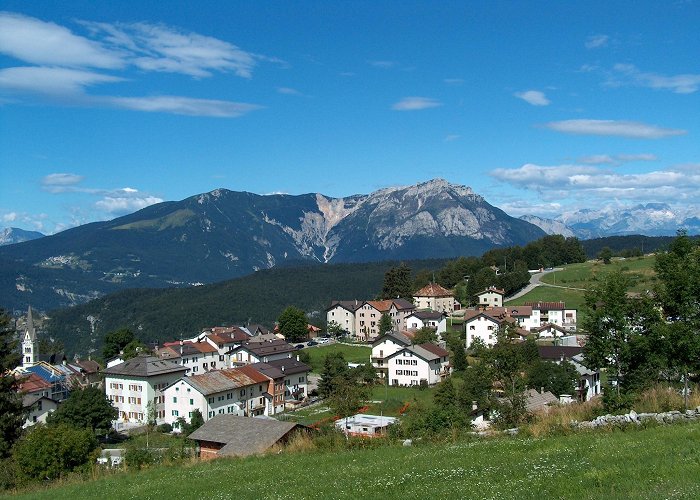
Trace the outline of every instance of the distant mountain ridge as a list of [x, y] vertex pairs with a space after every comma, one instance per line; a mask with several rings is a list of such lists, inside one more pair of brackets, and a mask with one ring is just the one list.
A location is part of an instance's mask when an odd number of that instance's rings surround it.
[[678, 229], [686, 229], [689, 234], [700, 234], [700, 214], [697, 209], [691, 207], [684, 209], [675, 209], [664, 203], [649, 203], [626, 207], [604, 207], [600, 209], [583, 209], [564, 213], [553, 219], [548, 219], [530, 215], [526, 215], [519, 217], [541, 228], [548, 234], [561, 234], [565, 236], [575, 236], [583, 240], [611, 236], [634, 235], [657, 236], [674, 236]]
[[492, 206], [469, 188], [437, 179], [412, 186], [383, 189], [367, 195], [333, 198], [316, 193], [300, 195], [263, 195], [219, 189], [179, 201], [159, 203], [111, 221], [87, 224], [42, 239], [40, 243], [27, 242], [0, 248], [0, 303], [12, 308], [24, 308], [29, 303], [41, 310], [77, 304], [123, 288], [180, 286], [217, 282], [295, 261], [330, 262], [334, 263], [405, 259], [447, 258], [465, 255], [479, 255], [492, 247], [522, 245], [546, 234], [533, 224], [512, 217]]
[[41, 238], [45, 236], [43, 233], [36, 231], [29, 231], [18, 228], [10, 227], [8, 228], [4, 228], [0, 230], [0, 246], [8, 245]]

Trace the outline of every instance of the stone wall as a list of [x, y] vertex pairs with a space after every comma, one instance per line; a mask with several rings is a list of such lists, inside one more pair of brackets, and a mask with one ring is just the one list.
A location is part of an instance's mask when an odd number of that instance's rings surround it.
[[571, 422], [572, 427], [583, 429], [589, 429], [612, 425], [622, 425], [633, 424], [640, 425], [645, 422], [654, 421], [660, 424], [667, 424], [679, 422], [687, 422], [700, 421], [700, 405], [696, 408], [687, 410], [685, 412], [677, 411], [671, 411], [659, 413], [637, 413], [633, 410], [626, 414], [620, 415], [606, 415], [600, 416], [591, 421], [577, 422]]

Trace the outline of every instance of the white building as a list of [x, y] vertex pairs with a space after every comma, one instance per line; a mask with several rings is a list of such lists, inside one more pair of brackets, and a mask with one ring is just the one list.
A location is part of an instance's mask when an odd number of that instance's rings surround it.
[[173, 424], [181, 417], [189, 423], [195, 410], [199, 410], [205, 421], [217, 415], [224, 414], [233, 414], [241, 416], [250, 416], [267, 415], [271, 413], [270, 408], [271, 396], [268, 391], [270, 379], [258, 371], [248, 366], [237, 368], [212, 371], [207, 373], [185, 377], [171, 384], [164, 390], [165, 408], [165, 422]]
[[380, 416], [364, 414], [357, 414], [355, 415], [340, 419], [335, 422], [336, 428], [341, 431], [350, 436], [373, 437], [378, 437], [386, 435], [388, 426], [393, 424], [398, 420], [394, 417]]
[[156, 354], [159, 358], [170, 360], [187, 368], [186, 375], [194, 375], [204, 373], [211, 370], [223, 369], [227, 367], [227, 355], [219, 353], [217, 348], [205, 340], [198, 341], [183, 341], [167, 343], [161, 348], [157, 350]]
[[356, 335], [356, 319], [355, 315], [357, 310], [361, 307], [363, 303], [356, 300], [352, 301], [332, 301], [330, 307], [326, 309], [327, 320], [327, 324], [334, 323], [338, 324], [340, 327], [351, 335]]
[[387, 358], [388, 374], [390, 385], [401, 386], [415, 386], [423, 384], [433, 385], [439, 382], [450, 373], [449, 362], [449, 352], [442, 348], [431, 343], [409, 346], [395, 352]]
[[447, 324], [447, 318], [444, 312], [424, 310], [418, 310], [420, 311], [415, 311], [406, 317], [406, 325], [408, 330], [418, 330], [425, 327], [434, 329], [439, 337], [440, 335], [446, 332]]
[[504, 290], [492, 286], [477, 295], [478, 301], [478, 305], [481, 307], [503, 307], [503, 298], [505, 294]]
[[311, 370], [311, 367], [300, 361], [298, 357], [270, 361], [266, 363], [256, 363], [249, 365], [270, 379], [270, 386], [267, 392], [272, 395], [273, 407], [271, 413], [276, 414], [285, 410], [287, 404], [294, 405], [307, 398], [308, 394], [308, 377]]
[[539, 326], [549, 323], [559, 326], [570, 332], [575, 332], [577, 328], [577, 309], [566, 308], [565, 302], [550, 302], [540, 301], [538, 302], [526, 302], [525, 305], [532, 307], [533, 312], [539, 314]]
[[154, 402], [157, 420], [162, 423], [165, 416], [165, 401], [162, 390], [185, 375], [187, 368], [171, 361], [151, 356], [141, 355], [105, 369], [105, 391], [107, 397], [118, 410], [118, 417], [116, 421], [117, 428], [124, 424], [144, 424], [147, 419], [147, 406], [150, 400]]
[[27, 414], [26, 420], [22, 427], [25, 428], [32, 426], [38, 423], [46, 423], [47, 418], [50, 413], [56, 410], [58, 406], [58, 402], [46, 396], [34, 394], [25, 394], [23, 397], [23, 407]]
[[388, 370], [387, 358], [396, 352], [412, 344], [411, 340], [404, 335], [398, 332], [389, 332], [375, 339], [372, 345], [371, 360], [372, 365], [378, 372], [381, 378], [385, 378]]

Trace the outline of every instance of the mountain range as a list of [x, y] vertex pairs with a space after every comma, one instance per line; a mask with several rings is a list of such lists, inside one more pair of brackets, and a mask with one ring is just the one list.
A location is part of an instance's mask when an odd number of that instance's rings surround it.
[[263, 269], [293, 264], [301, 261], [325, 263], [364, 262], [384, 260], [439, 258], [478, 255], [491, 248], [525, 244], [546, 235], [542, 229], [526, 221], [511, 217], [468, 188], [437, 179], [412, 186], [382, 189], [367, 195], [333, 198], [316, 193], [295, 196], [279, 194], [263, 195], [219, 189], [182, 200], [160, 203], [110, 221], [91, 223], [36, 240], [0, 247], [0, 304], [8, 308], [26, 309], [27, 304], [43, 310], [81, 303], [119, 289], [197, 285], [238, 277]]
[[525, 215], [520, 218], [539, 227], [548, 234], [560, 234], [564, 236], [574, 236], [584, 240], [589, 239], [613, 236], [633, 235], [658, 236], [674, 236], [679, 229], [686, 229], [689, 234], [700, 234], [700, 213], [694, 208], [673, 208], [667, 204], [661, 203], [648, 203], [627, 207], [614, 207], [610, 206], [599, 209], [583, 209], [575, 211], [565, 212], [553, 219], [548, 219], [530, 215]]
[[36, 239], [43, 237], [45, 235], [36, 231], [29, 231], [18, 228], [11, 227], [0, 229], [0, 246], [8, 245]]

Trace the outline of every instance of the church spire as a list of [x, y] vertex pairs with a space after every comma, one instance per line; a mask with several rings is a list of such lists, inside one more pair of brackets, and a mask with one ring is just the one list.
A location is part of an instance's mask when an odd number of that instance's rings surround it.
[[22, 342], [22, 367], [29, 367], [35, 365], [39, 360], [39, 351], [33, 319], [32, 309], [29, 305], [25, 330]]

